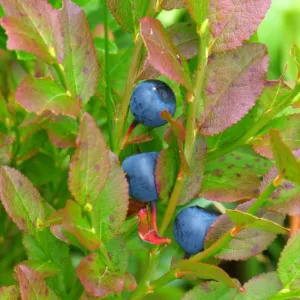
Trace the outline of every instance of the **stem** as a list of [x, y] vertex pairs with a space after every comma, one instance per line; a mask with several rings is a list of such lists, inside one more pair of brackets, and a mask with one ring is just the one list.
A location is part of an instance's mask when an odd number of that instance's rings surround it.
[[157, 231], [157, 215], [156, 200], [150, 202], [151, 210], [151, 219], [152, 225], [155, 231]]
[[296, 289], [291, 291], [289, 290], [283, 289], [276, 294], [269, 298], [267, 299], [270, 300], [284, 300], [293, 299], [295, 297], [299, 297], [300, 293], [300, 289]]
[[[189, 164], [191, 163], [192, 154], [193, 152], [195, 139], [197, 132], [196, 116], [203, 112], [203, 96], [204, 82], [207, 63], [208, 55], [207, 47], [208, 41], [208, 20], [205, 20], [201, 26], [199, 33], [200, 35], [200, 46], [199, 63], [199, 67], [196, 80], [195, 92], [194, 96], [190, 94], [188, 96], [188, 100], [187, 121], [186, 125], [187, 129], [187, 133], [185, 145], [185, 155]], [[184, 184], [183, 172], [181, 170], [178, 175], [167, 209], [164, 216], [160, 230], [160, 234], [163, 235], [174, 215], [174, 211], [175, 211], [180, 194]]]
[[129, 138], [135, 128], [137, 127], [138, 123], [135, 119], [131, 124], [129, 128], [122, 141], [121, 146], [121, 150], [125, 148], [127, 144]]
[[157, 265], [159, 256], [158, 254], [157, 247], [153, 252], [149, 251], [149, 257], [146, 271], [142, 279], [138, 285], [137, 289], [136, 289], [131, 298], [133, 300], [143, 299], [145, 294], [149, 293], [151, 290], [149, 285], [149, 281], [153, 275]]
[[167, 228], [174, 215], [174, 211], [175, 211], [180, 194], [183, 187], [184, 180], [183, 179], [182, 172], [180, 171], [175, 184], [168, 206], [163, 219], [162, 224], [160, 228], [160, 232], [161, 236], [163, 236], [165, 231]]
[[170, 271], [166, 273], [162, 276], [156, 280], [152, 281], [150, 285], [151, 290], [156, 290], [164, 286], [170, 282], [176, 279], [176, 273], [179, 271], [176, 269], [171, 269]]
[[105, 94], [106, 103], [107, 111], [107, 120], [109, 137], [110, 147], [113, 152], [114, 150], [114, 145], [113, 132], [112, 134], [113, 128], [113, 121], [112, 123], [113, 115], [113, 105], [111, 96], [110, 91], [111, 91], [110, 86], [109, 61], [108, 40], [108, 27], [107, 4], [107, 0], [103, 0], [103, 5], [104, 28], [105, 38], [105, 79], [106, 83]]
[[67, 82], [64, 71], [63, 66], [60, 64], [53, 64], [53, 67], [62, 85], [66, 91], [67, 93], [67, 91], [72, 92], [70, 91], [69, 91]]
[[124, 93], [118, 118], [116, 121], [115, 137], [117, 144], [117, 152], [121, 151], [120, 150], [120, 144], [124, 130], [126, 122], [127, 115], [131, 94], [135, 83], [139, 68], [142, 55], [143, 40], [139, 33], [136, 43], [134, 47], [131, 64], [131, 67], [129, 71], [127, 79]]
[[190, 94], [188, 95], [187, 108], [187, 125], [186, 123], [187, 132], [185, 146], [185, 154], [188, 162], [190, 163], [191, 157], [193, 150], [194, 145], [195, 137], [197, 133], [197, 129], [196, 120], [197, 116], [202, 115], [204, 107], [203, 106], [203, 92], [205, 80], [205, 75], [207, 67], [208, 57], [208, 20], [205, 20], [201, 26], [199, 33], [200, 37], [199, 58], [199, 63], [196, 81], [195, 84], [194, 95]]

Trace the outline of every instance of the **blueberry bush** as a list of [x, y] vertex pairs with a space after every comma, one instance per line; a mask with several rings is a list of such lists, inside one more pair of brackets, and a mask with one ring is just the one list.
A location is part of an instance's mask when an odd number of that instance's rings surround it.
[[[275, 300], [300, 298], [300, 133], [300, 39], [299, 14], [289, 11], [285, 15], [290, 30], [282, 29], [283, 18], [279, 18], [268, 0], [0, 0], [0, 200], [0, 299], [51, 299], [172, 299]], [[261, 30], [265, 15], [271, 25], [268, 30]], [[262, 43], [271, 34], [273, 43]]]

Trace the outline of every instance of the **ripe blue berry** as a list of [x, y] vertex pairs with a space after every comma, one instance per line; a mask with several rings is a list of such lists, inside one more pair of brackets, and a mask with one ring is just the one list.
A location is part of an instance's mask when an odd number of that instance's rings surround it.
[[165, 120], [161, 118], [160, 113], [165, 110], [169, 111], [172, 117], [175, 113], [176, 109], [176, 101], [174, 93], [170, 87], [165, 83], [161, 81], [157, 80], [146, 80], [137, 85], [133, 91], [130, 101], [130, 107], [131, 111], [134, 116], [136, 121], [146, 126], [151, 127], [158, 127], [163, 125], [167, 123]]
[[136, 154], [131, 156], [127, 158], [123, 161], [122, 167], [126, 175], [128, 181], [129, 187], [129, 192], [130, 196], [139, 201], [143, 202], [157, 200], [158, 196], [155, 183], [155, 173], [156, 163], [159, 153], [160, 152], [146, 152], [148, 153]]
[[186, 253], [191, 254], [195, 254], [199, 252], [203, 249], [204, 241], [205, 237], [210, 226], [211, 226], [218, 216], [216, 214], [209, 212], [198, 206], [191, 206], [193, 207], [188, 207], [182, 210], [176, 217], [173, 228], [174, 232], [174, 236], [178, 244], [183, 248]]

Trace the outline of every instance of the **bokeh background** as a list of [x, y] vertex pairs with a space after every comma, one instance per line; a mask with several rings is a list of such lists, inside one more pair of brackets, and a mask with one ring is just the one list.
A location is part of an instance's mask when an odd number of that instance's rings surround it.
[[[285, 72], [284, 78], [292, 84], [296, 76], [296, 67], [289, 54], [292, 43], [296, 43], [300, 48], [300, 0], [273, 0], [272, 6], [257, 32], [251, 37], [251, 41], [256, 41], [267, 45], [270, 56], [270, 63], [268, 75], [268, 79], [272, 80], [277, 79]], [[110, 73], [111, 83], [116, 93], [115, 97], [122, 95], [125, 85], [131, 58], [133, 45], [133, 37], [128, 33], [124, 32], [109, 13], [109, 26], [110, 34], [109, 49]], [[25, 259], [21, 236], [7, 217], [2, 207], [0, 209], [0, 286], [14, 284], [13, 271], [14, 265]], [[40, 158], [23, 164], [20, 168], [23, 173], [30, 178], [40, 191], [45, 199], [57, 208], [63, 207], [65, 201], [69, 196], [66, 185], [62, 184], [57, 187], [56, 178], [67, 175], [58, 168], [53, 169], [52, 163], [43, 152], [36, 155], [44, 156], [43, 161], [53, 170], [52, 174], [47, 174], [47, 168], [34, 164], [42, 160]], [[244, 282], [256, 275], [268, 271], [275, 270], [279, 255], [286, 241], [283, 237], [278, 237], [264, 253], [245, 262], [233, 263], [222, 263], [222, 267], [233, 276]], [[101, 0], [71, 0], [85, 9], [90, 26], [94, 33], [96, 47], [100, 63], [104, 65], [104, 54], [103, 5]], [[136, 236], [129, 241], [128, 246], [134, 255], [130, 256], [130, 270], [138, 279], [142, 274], [147, 258], [148, 245], [142, 245]], [[186, 289], [191, 287], [192, 282], [176, 281], [166, 287], [161, 289], [155, 297], [149, 295], [146, 299], [180, 299]], [[187, 21], [191, 19], [184, 8], [171, 11], [163, 11], [157, 16], [164, 26], [169, 26], [177, 22]], [[15, 77], [10, 76], [11, 83], [6, 81], [7, 68], [5, 64], [0, 64], [0, 84], [4, 90], [7, 86], [17, 85], [22, 77], [22, 71], [18, 64], [11, 64]], [[168, 268], [172, 256], [179, 257], [183, 253], [177, 248], [171, 247], [165, 251], [157, 272], [161, 273]], [[93, 113], [103, 133], [106, 134], [106, 118], [105, 107], [100, 106]], [[0, 32], [0, 60], [3, 61], [6, 51], [6, 36], [1, 27]], [[141, 145], [140, 151], [146, 150], [159, 151], [162, 147], [162, 142], [154, 142], [150, 144], [146, 143]], [[196, 199], [193, 203], [212, 209], [217, 209], [209, 201], [202, 199]], [[180, 87], [164, 77], [163, 80], [167, 81], [174, 89], [178, 99], [182, 99]], [[83, 255], [74, 249], [74, 264], [78, 263]], [[61, 0], [48, 0], [56, 8], [61, 7]], [[94, 110], [96, 99], [92, 99], [88, 105], [87, 110]], [[162, 136], [164, 128], [153, 130], [152, 135]], [[23, 56], [21, 65], [30, 64], [30, 57]], [[130, 148], [121, 154], [124, 158], [135, 150]], [[66, 153], [61, 152], [62, 164], [68, 165], [68, 161], [63, 161]], [[177, 115], [181, 112], [182, 103], [181, 101]], [[36, 136], [38, 144], [42, 137]], [[56, 193], [53, 200], [53, 189]], [[194, 66], [198, 62], [194, 58]], [[74, 128], [74, 124], [70, 124], [70, 128]], [[0, 10], [1, 16], [4, 12]], [[193, 59], [190, 65], [193, 66]]]

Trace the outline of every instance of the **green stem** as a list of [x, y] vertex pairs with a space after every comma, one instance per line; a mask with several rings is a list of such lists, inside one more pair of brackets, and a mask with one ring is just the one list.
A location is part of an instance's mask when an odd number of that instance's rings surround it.
[[194, 95], [190, 94], [188, 95], [187, 106], [186, 140], [185, 145], [185, 153], [187, 161], [190, 163], [191, 157], [193, 150], [195, 139], [197, 133], [197, 129], [196, 120], [197, 116], [202, 115], [204, 107], [203, 106], [203, 94], [205, 79], [205, 75], [207, 67], [208, 57], [208, 20], [205, 20], [201, 26], [199, 32], [200, 39], [199, 56], [199, 63], [197, 75], [195, 83]]
[[278, 187], [278, 185], [275, 185], [272, 181], [267, 187], [254, 202], [248, 210], [247, 212], [250, 214], [254, 215], [257, 213], [258, 209], [262, 207], [263, 206], [265, 201], [269, 198]]
[[171, 270], [163, 275], [159, 278], [151, 282], [150, 287], [150, 288], [152, 291], [157, 290], [162, 287], [166, 285], [170, 282], [176, 279], [176, 274], [178, 271], [178, 269], [171, 269]]
[[128, 111], [131, 94], [135, 84], [139, 68], [142, 55], [143, 41], [141, 35], [139, 34], [133, 51], [131, 63], [131, 67], [128, 74], [126, 84], [122, 101], [119, 115], [116, 121], [115, 138], [117, 144], [116, 149], [117, 154], [119, 153], [123, 136], [124, 131], [126, 127], [125, 125]]
[[139, 283], [137, 288], [131, 297], [132, 300], [134, 300], [143, 299], [146, 294], [151, 292], [150, 286], [149, 285], [149, 281], [153, 275], [159, 260], [159, 253], [156, 248], [155, 250], [149, 252], [149, 257], [146, 271], [142, 279]]
[[167, 228], [174, 215], [174, 211], [175, 211], [180, 194], [183, 187], [184, 181], [182, 176], [180, 175], [179, 175], [176, 181], [172, 194], [170, 199], [163, 219], [162, 224], [159, 231], [162, 236]]
[[300, 293], [300, 289], [292, 290], [292, 291], [285, 289], [283, 289], [276, 294], [269, 298], [267, 299], [270, 300], [281, 300], [296, 299], [296, 297], [299, 298]]
[[114, 151], [114, 147], [113, 128], [113, 105], [111, 96], [110, 92], [111, 92], [110, 82], [109, 65], [109, 60], [108, 39], [108, 25], [107, 0], [104, 0], [103, 3], [104, 26], [105, 40], [105, 75], [106, 83], [105, 94], [107, 113], [107, 120], [109, 137], [110, 147], [111, 150]]
[[54, 64], [52, 65], [60, 81], [60, 82], [65, 90], [70, 92], [71, 94], [71, 91], [69, 91], [67, 81], [65, 76], [65, 72], [63, 70], [63, 66], [60, 64]]

